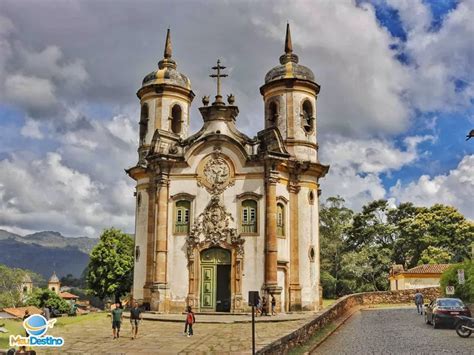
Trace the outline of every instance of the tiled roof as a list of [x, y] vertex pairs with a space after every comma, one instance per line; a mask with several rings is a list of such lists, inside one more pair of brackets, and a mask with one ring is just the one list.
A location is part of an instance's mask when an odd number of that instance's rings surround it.
[[426, 264], [424, 265], [420, 265], [405, 271], [402, 273], [409, 274], [414, 274], [427, 273], [440, 274], [442, 273], [452, 265], [448, 264]]
[[41, 310], [36, 307], [32, 306], [26, 306], [28, 307], [8, 308], [3, 308], [3, 312], [5, 312], [9, 314], [18, 318], [22, 318], [24, 315], [26, 310], [28, 309], [30, 315], [33, 314], [41, 314]]
[[78, 296], [68, 292], [60, 292], [59, 296], [64, 299], [77, 299], [80, 297]]

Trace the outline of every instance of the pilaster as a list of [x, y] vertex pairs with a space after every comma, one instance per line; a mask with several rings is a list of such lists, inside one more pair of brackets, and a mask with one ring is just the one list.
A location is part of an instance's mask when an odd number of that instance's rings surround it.
[[273, 288], [277, 286], [277, 239], [276, 207], [276, 185], [278, 181], [278, 171], [273, 170], [269, 163], [266, 167], [265, 190], [266, 209], [265, 220], [265, 289]]
[[302, 306], [301, 293], [301, 288], [299, 278], [299, 219], [298, 208], [300, 185], [297, 176], [291, 173], [287, 187], [289, 194], [290, 224], [290, 272], [289, 295], [289, 311], [300, 311]]

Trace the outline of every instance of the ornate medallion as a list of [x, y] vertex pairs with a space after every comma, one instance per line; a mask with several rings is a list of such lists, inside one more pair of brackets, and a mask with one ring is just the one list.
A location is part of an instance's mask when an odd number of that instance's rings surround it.
[[221, 152], [220, 147], [216, 146], [213, 153], [209, 156], [203, 159], [198, 169], [198, 186], [204, 186], [210, 194], [217, 195], [224, 191], [228, 186], [233, 184], [233, 170], [230, 164]]

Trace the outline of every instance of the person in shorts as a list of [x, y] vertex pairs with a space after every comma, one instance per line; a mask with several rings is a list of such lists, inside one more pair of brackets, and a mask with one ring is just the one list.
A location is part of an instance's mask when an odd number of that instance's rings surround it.
[[138, 329], [140, 322], [142, 319], [142, 311], [139, 307], [137, 302], [134, 302], [133, 306], [130, 310], [130, 320], [132, 331], [132, 340], [136, 338], [137, 338]]
[[116, 307], [112, 310], [111, 315], [112, 313], [112, 323], [113, 335], [113, 339], [115, 339], [119, 338], [119, 334], [122, 320], [123, 316], [123, 311], [119, 302], [116, 302]]

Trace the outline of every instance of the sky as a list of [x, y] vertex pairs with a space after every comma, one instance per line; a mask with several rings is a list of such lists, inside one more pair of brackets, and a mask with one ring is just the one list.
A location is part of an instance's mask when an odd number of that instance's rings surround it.
[[286, 22], [290, 23], [294, 50], [302, 64], [311, 68], [321, 89], [318, 99], [317, 116], [320, 162], [331, 166], [329, 174], [321, 181], [322, 199], [340, 194], [354, 210], [375, 199], [388, 199], [394, 205], [405, 201], [426, 207], [438, 202], [454, 206], [468, 218], [474, 219], [474, 139], [466, 141], [466, 135], [474, 126], [474, 1], [416, 0], [221, 1], [154, 1], [0, 0], [0, 229], [23, 234], [41, 230], [59, 231], [66, 236], [98, 237], [104, 228], [114, 226], [130, 233], [134, 231], [134, 183], [123, 171], [137, 163], [139, 104], [136, 94], [145, 75], [154, 70], [162, 57], [166, 30], [170, 26], [174, 57], [180, 71], [189, 77], [196, 95], [191, 112], [191, 129], [196, 132], [203, 123], [198, 111], [202, 96], [215, 94], [215, 84], [208, 76], [219, 57], [230, 75], [222, 83], [223, 94], [234, 93], [240, 112], [236, 123], [244, 133], [253, 136], [263, 128], [263, 101], [259, 91], [267, 71], [278, 64], [278, 58], [283, 53]]

